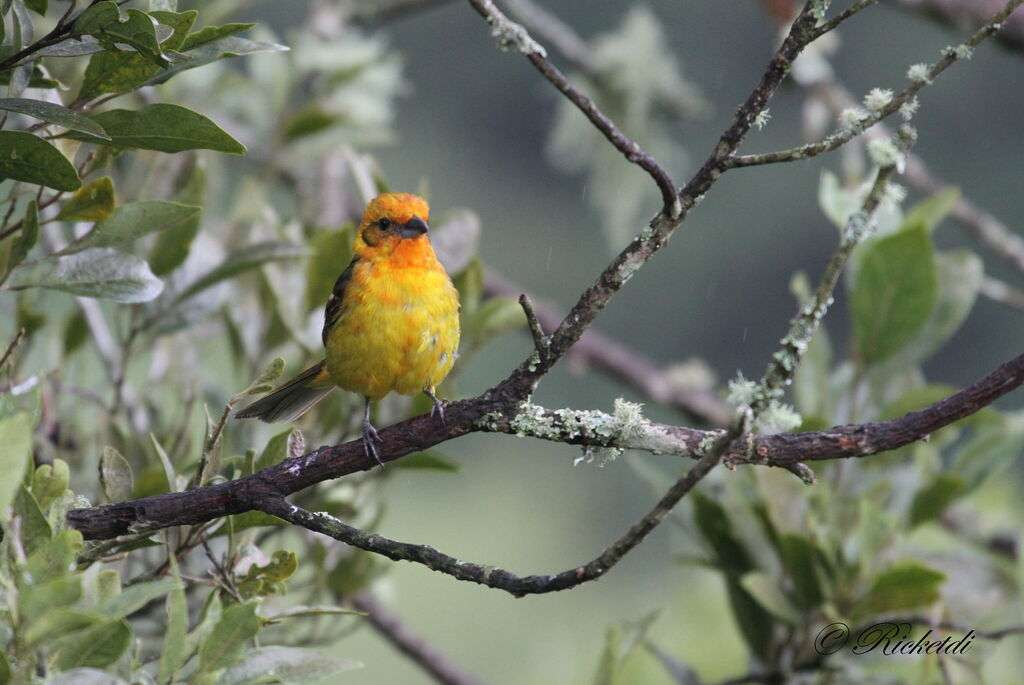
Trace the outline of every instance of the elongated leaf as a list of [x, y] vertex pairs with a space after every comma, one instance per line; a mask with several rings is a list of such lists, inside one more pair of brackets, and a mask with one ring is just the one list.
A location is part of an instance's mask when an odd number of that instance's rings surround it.
[[0, 451], [0, 473], [5, 474], [0, 480], [0, 521], [8, 521], [8, 512], [17, 492], [29, 463], [31, 447], [31, 428], [27, 413], [19, 412], [0, 420], [0, 443], [3, 447]]
[[915, 494], [910, 511], [910, 525], [914, 526], [938, 518], [948, 506], [967, 490], [967, 480], [958, 474], [938, 474], [931, 482], [924, 486]]
[[892, 356], [914, 337], [929, 318], [935, 303], [938, 288], [932, 244], [927, 231], [921, 223], [909, 228], [865, 243], [851, 303], [855, 334], [859, 353], [866, 363], [871, 364]]
[[171, 589], [167, 596], [166, 607], [168, 618], [163, 647], [160, 658], [158, 680], [162, 682], [169, 682], [174, 674], [184, 665], [188, 658], [185, 642], [188, 626], [188, 608], [177, 562], [173, 554], [169, 558], [173, 579], [177, 583], [177, 587]]
[[793, 626], [799, 626], [801, 621], [801, 615], [793, 601], [782, 591], [778, 579], [767, 573], [759, 571], [755, 571], [743, 575], [740, 580], [740, 585], [760, 606], [777, 618]]
[[131, 468], [126, 459], [116, 450], [110, 447], [105, 447], [100, 460], [100, 480], [106, 495], [111, 502], [118, 502], [130, 499], [134, 488], [134, 480]]
[[133, 634], [127, 623], [122, 620], [114, 620], [93, 626], [72, 635], [61, 641], [57, 661], [58, 668], [65, 670], [77, 667], [105, 668], [119, 659], [129, 647]]
[[304, 248], [287, 243], [273, 242], [255, 244], [233, 254], [223, 263], [198, 279], [189, 286], [178, 296], [177, 301], [183, 301], [224, 280], [232, 277], [242, 272], [271, 261], [294, 258], [306, 254]]
[[199, 647], [199, 669], [204, 673], [215, 671], [231, 665], [238, 659], [246, 642], [256, 635], [260, 627], [260, 618], [255, 614], [258, 602], [249, 602], [230, 606], [225, 608], [219, 621]]
[[11, 179], [45, 186], [63, 191], [72, 191], [81, 186], [81, 180], [72, 163], [51, 144], [30, 133], [22, 131], [0, 131], [0, 180]]
[[97, 604], [92, 610], [108, 618], [123, 618], [132, 614], [141, 609], [152, 601], [171, 592], [182, 588], [181, 581], [173, 578], [135, 584], [126, 588], [121, 592]]
[[160, 200], [149, 200], [130, 203], [117, 207], [109, 219], [96, 224], [92, 230], [60, 251], [59, 255], [73, 254], [89, 248], [110, 247], [125, 244], [150, 233], [171, 229], [195, 220], [201, 212], [201, 208]]
[[197, 44], [193, 47], [183, 49], [182, 55], [186, 58], [184, 61], [173, 64], [147, 81], [147, 85], [153, 85], [165, 82], [172, 77], [182, 71], [202, 66], [220, 59], [241, 56], [263, 52], [285, 51], [290, 48], [279, 44], [255, 41], [233, 35], [223, 37]]
[[[170, 153], [199, 149], [208, 149], [233, 154], [245, 154], [245, 147], [202, 114], [174, 104], [159, 103], [147, 106], [136, 111], [118, 109], [106, 111], [95, 116], [94, 120], [105, 129], [114, 147], [146, 149]], [[69, 137], [88, 142], [104, 142], [94, 137], [74, 132]]]
[[714, 552], [715, 564], [726, 574], [738, 577], [756, 568], [753, 559], [745, 544], [734, 533], [731, 520], [727, 512], [719, 503], [696, 490], [693, 497], [695, 521], [702, 536]]
[[105, 0], [90, 6], [80, 15], [73, 25], [72, 31], [74, 35], [93, 35], [107, 50], [118, 50], [118, 44], [127, 44], [134, 48], [138, 53], [159, 66], [165, 67], [169, 64], [162, 54], [153, 22], [148, 15], [138, 9], [127, 9], [127, 18], [122, 21], [116, 3]]
[[66, 491], [70, 480], [70, 471], [67, 463], [62, 459], [56, 458], [52, 464], [42, 464], [34, 471], [32, 482], [32, 492], [42, 510], [45, 510]]
[[[118, 93], [135, 89], [162, 71], [162, 68], [138, 52], [120, 51], [98, 51], [90, 60], [84, 75], [78, 97], [87, 99], [106, 93]], [[197, 13], [194, 9], [185, 12], [153, 11], [149, 15], [159, 22], [157, 36], [163, 51], [177, 51], [195, 22]], [[160, 29], [166, 29], [166, 33], [162, 36]]]
[[163, 282], [152, 274], [146, 262], [137, 257], [108, 248], [94, 248], [67, 256], [51, 257], [34, 262], [26, 262], [13, 271], [6, 287], [16, 289], [39, 287], [57, 290], [79, 296], [92, 297], [126, 303], [144, 302], [154, 299], [163, 290]]
[[939, 589], [946, 577], [943, 573], [918, 562], [908, 560], [894, 565], [877, 576], [872, 586], [860, 603], [860, 609], [866, 612], [879, 612], [915, 609], [935, 602], [939, 597]]
[[310, 649], [276, 646], [269, 646], [246, 651], [239, 662], [225, 671], [218, 681], [218, 685], [247, 685], [265, 682], [267, 674], [271, 673], [284, 682], [306, 683], [313, 682], [351, 670], [361, 668], [362, 663]]
[[[102, 221], [108, 219], [113, 213], [115, 206], [115, 199], [112, 178], [105, 176], [93, 181], [79, 188], [68, 202], [63, 205], [57, 217], [58, 220], [73, 221]], [[70, 248], [66, 248], [62, 253], [67, 253]]]
[[334, 284], [351, 259], [353, 226], [347, 226], [338, 231], [325, 231], [315, 234], [310, 241], [313, 253], [307, 264], [305, 302], [307, 311], [323, 307], [331, 293]]
[[0, 98], [0, 110], [4, 110], [24, 114], [43, 121], [59, 125], [70, 130], [80, 131], [102, 139], [108, 139], [102, 127], [93, 120], [75, 111], [53, 103], [37, 100], [21, 98]]
[[815, 608], [825, 600], [825, 593], [822, 587], [818, 565], [819, 552], [817, 548], [809, 538], [796, 533], [786, 533], [781, 536], [781, 544], [786, 570], [793, 582], [794, 590], [794, 597], [799, 607], [806, 609]]
[[52, 530], [35, 497], [21, 484], [16, 494], [14, 505], [15, 514], [21, 519], [23, 544], [25, 552], [30, 555], [51, 540]]
[[32, 646], [39, 642], [46, 641], [51, 643], [58, 638], [95, 625], [103, 621], [102, 617], [94, 613], [67, 607], [53, 607], [36, 620], [31, 622], [24, 634], [24, 639], [27, 645]]
[[937, 224], [949, 214], [961, 194], [960, 188], [952, 187], [935, 194], [921, 201], [909, 209], [904, 216], [904, 223], [908, 225], [919, 223], [923, 224], [929, 231], [933, 230]]
[[21, 229], [12, 246], [8, 265], [8, 269], [12, 269], [25, 260], [28, 254], [38, 241], [39, 233], [39, 224], [37, 202], [34, 198], [27, 205]]
[[[201, 224], [201, 213], [189, 220], [159, 233], [149, 255], [149, 262], [155, 275], [162, 276], [172, 271], [186, 261], [193, 241], [199, 231]], [[179, 184], [173, 197], [175, 201], [188, 205], [203, 206], [206, 182], [205, 170], [198, 164], [193, 154], [178, 180]]]

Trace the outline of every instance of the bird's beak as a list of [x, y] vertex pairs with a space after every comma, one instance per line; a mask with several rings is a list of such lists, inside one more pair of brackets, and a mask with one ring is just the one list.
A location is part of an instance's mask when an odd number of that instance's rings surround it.
[[417, 216], [414, 216], [399, 228], [399, 232], [402, 238], [414, 238], [428, 232], [428, 227], [427, 223]]

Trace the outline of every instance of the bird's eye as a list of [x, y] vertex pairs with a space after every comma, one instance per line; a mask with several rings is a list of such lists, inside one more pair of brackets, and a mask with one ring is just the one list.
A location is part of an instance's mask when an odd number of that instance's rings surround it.
[[378, 222], [380, 229], [386, 231], [391, 228], [392, 222], [387, 218], [381, 218]]

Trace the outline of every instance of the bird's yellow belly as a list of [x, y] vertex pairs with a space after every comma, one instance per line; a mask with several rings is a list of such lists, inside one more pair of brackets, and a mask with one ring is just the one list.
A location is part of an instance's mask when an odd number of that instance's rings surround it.
[[374, 277], [356, 273], [346, 295], [346, 308], [330, 332], [326, 344], [327, 370], [339, 387], [378, 401], [392, 390], [404, 394], [414, 394], [439, 384], [452, 368], [459, 342], [458, 300], [456, 291], [443, 270], [407, 270], [395, 278], [378, 274]]

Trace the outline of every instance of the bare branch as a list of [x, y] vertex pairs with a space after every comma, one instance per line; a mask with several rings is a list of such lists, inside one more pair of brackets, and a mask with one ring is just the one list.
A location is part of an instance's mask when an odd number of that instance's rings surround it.
[[0, 355], [0, 371], [2, 371], [5, 365], [21, 341], [26, 331], [25, 327], [20, 327], [15, 336], [9, 344], [1, 357]]
[[[569, 352], [570, 359], [591, 365], [624, 383], [654, 402], [675, 408], [710, 426], [726, 426], [733, 413], [713, 391], [684, 386], [672, 380], [670, 371], [620, 342], [590, 328], [580, 338]], [[485, 282], [485, 292], [490, 295], [516, 296], [523, 289], [488, 266]], [[552, 303], [531, 297], [539, 323], [548, 330], [554, 330], [564, 318]]]
[[324, 513], [313, 513], [292, 505], [280, 497], [271, 497], [260, 503], [261, 510], [295, 524], [331, 537], [350, 545], [385, 556], [395, 561], [411, 561], [459, 579], [506, 591], [516, 597], [566, 590], [601, 577], [647, 536], [694, 486], [721, 461], [722, 455], [742, 430], [742, 422], [737, 421], [732, 429], [718, 438], [706, 454], [679, 479], [646, 515], [596, 558], [586, 564], [553, 574], [519, 576], [500, 568], [459, 560], [428, 546], [399, 542], [349, 526], [341, 521]]
[[1021, 311], [1024, 311], [1024, 291], [1012, 287], [1004, 282], [994, 278], [986, 277], [981, 282], [980, 293], [992, 300]]
[[519, 302], [524, 311], [527, 320], [528, 328], [533, 339], [535, 348], [537, 353], [541, 359], [545, 358], [549, 352], [549, 347], [548, 340], [539, 321], [532, 302], [527, 294], [523, 293], [519, 295]]
[[502, 49], [513, 49], [523, 53], [544, 77], [577, 106], [614, 147], [624, 154], [627, 160], [641, 167], [650, 175], [661, 191], [663, 204], [662, 211], [668, 217], [679, 216], [680, 209], [675, 185], [665, 170], [634, 141], [623, 134], [611, 119], [601, 112], [592, 100], [573, 86], [559, 69], [548, 60], [544, 48], [532, 38], [522, 26], [510, 20], [489, 0], [469, 0], [470, 4], [483, 16], [492, 28], [492, 32]]
[[894, 96], [888, 104], [870, 113], [846, 129], [835, 133], [820, 141], [776, 152], [743, 155], [730, 157], [724, 168], [745, 167], [796, 161], [810, 158], [834, 150], [843, 145], [895, 112], [954, 63], [970, 56], [971, 50], [986, 39], [998, 32], [1006, 18], [1022, 4], [1024, 0], [1009, 0], [1006, 5], [962, 44], [955, 48], [947, 49], [941, 59], [929, 66], [917, 80]]
[[416, 634], [386, 607], [368, 592], [363, 592], [352, 598], [352, 605], [358, 610], [366, 613], [366, 618], [377, 632], [388, 642], [404, 655], [442, 685], [478, 685], [482, 682], [463, 671], [422, 637]]

